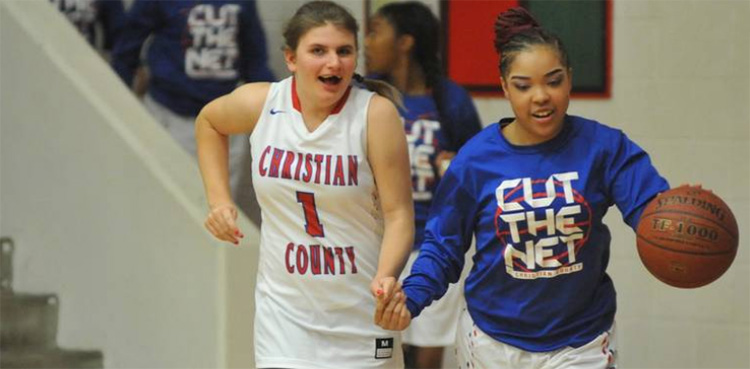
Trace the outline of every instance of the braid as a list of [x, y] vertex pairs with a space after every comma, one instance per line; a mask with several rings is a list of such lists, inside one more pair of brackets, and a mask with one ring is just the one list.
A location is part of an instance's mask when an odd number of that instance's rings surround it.
[[[443, 83], [442, 70], [439, 59], [433, 57], [429, 59], [418, 61], [422, 66], [426, 79], [426, 86], [432, 89], [432, 96], [438, 111], [438, 120], [441, 122], [449, 116], [446, 113], [446, 103], [444, 99], [445, 92]], [[441, 126], [445, 126], [442, 123]]]
[[569, 61], [567, 52], [562, 42], [558, 37], [542, 28], [533, 16], [526, 9], [519, 7], [515, 7], [508, 10], [498, 15], [495, 24], [495, 39], [494, 43], [495, 49], [500, 55], [499, 69], [502, 76], [507, 77], [507, 72], [515, 57], [518, 53], [535, 45], [543, 45], [548, 46], [557, 51], [561, 61], [566, 68], [569, 68]]

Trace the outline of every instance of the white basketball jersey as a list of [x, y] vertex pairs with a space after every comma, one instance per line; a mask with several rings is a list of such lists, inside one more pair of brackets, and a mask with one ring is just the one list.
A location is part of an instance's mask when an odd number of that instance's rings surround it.
[[262, 113], [251, 136], [253, 181], [262, 216], [260, 257], [256, 293], [255, 340], [257, 367], [315, 368], [370, 367], [398, 367], [402, 365], [399, 333], [379, 329], [373, 322], [375, 302], [368, 288], [376, 272], [383, 231], [383, 223], [372, 172], [367, 157], [367, 112], [372, 92], [352, 86], [331, 114], [314, 132], [309, 132], [303, 120], [294, 87], [294, 79], [290, 78], [271, 84]]

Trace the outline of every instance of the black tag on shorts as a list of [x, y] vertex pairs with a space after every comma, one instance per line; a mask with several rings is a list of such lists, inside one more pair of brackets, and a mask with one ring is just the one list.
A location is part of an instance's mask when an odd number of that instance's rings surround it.
[[393, 354], [394, 344], [394, 338], [375, 338], [375, 359], [385, 359], [392, 358]]

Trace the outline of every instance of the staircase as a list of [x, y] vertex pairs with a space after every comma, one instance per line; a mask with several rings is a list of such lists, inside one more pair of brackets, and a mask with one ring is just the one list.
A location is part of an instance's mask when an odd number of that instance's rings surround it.
[[9, 238], [0, 238], [0, 368], [103, 368], [103, 354], [99, 351], [77, 350], [69, 350], [58, 348], [56, 340], [59, 311], [59, 300], [56, 294], [36, 294], [14, 293], [12, 286], [12, 260], [14, 249], [13, 241]]

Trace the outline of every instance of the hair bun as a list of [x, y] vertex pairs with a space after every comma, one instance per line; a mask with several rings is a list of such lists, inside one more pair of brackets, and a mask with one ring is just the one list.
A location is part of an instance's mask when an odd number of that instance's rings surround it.
[[495, 48], [497, 52], [500, 52], [504, 45], [508, 43], [511, 38], [515, 35], [526, 30], [540, 27], [539, 23], [534, 18], [527, 10], [521, 7], [515, 7], [499, 14], [495, 22]]

